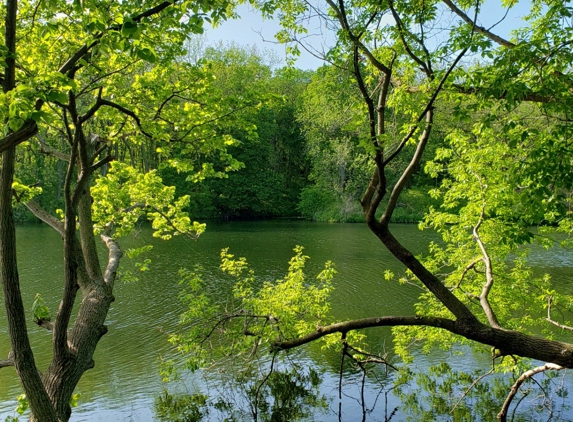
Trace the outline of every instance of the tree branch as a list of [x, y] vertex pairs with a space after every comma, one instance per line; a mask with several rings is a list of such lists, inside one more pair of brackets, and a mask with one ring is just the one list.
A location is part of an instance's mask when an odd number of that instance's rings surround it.
[[48, 155], [52, 156], [59, 159], [60, 160], [65, 162], [69, 162], [70, 158], [67, 154], [61, 152], [53, 148], [46, 144], [45, 140], [43, 140], [41, 135], [40, 134], [36, 134], [40, 148], [40, 151], [45, 154]]
[[114, 161], [115, 157], [114, 157], [110, 155], [103, 157], [102, 159], [95, 163], [91, 166], [91, 171], [92, 173], [96, 171], [100, 168], [106, 164], [110, 163], [110, 162]]
[[[401, 19], [394, 7], [392, 1], [390, 1], [389, 6], [397, 26], [400, 38], [405, 49], [410, 58], [416, 62], [421, 68], [424, 72], [428, 78], [433, 79], [433, 72], [430, 63], [426, 63], [415, 54], [410, 47], [405, 38], [404, 33], [406, 31], [404, 27]], [[424, 45], [421, 41], [417, 40], [417, 41], [424, 49], [427, 57], [429, 56], [428, 52]], [[409, 32], [408, 35], [413, 36]]]
[[132, 111], [114, 102], [108, 100], [102, 99], [101, 101], [101, 105], [105, 105], [115, 109], [131, 117], [136, 123], [141, 132], [142, 133], [149, 138], [152, 138], [153, 136], [144, 130], [142, 126], [141, 121], [137, 115]]
[[36, 200], [32, 198], [25, 205], [36, 217], [47, 224], [53, 228], [63, 237], [64, 235], [64, 226], [63, 222], [55, 217], [49, 213], [42, 207], [38, 204]]
[[479, 262], [483, 260], [482, 258], [476, 258], [466, 266], [466, 267], [463, 271], [457, 284], [454, 288], [455, 289], [459, 288], [468, 271], [469, 271], [473, 268], [475, 268], [475, 265]]
[[511, 330], [495, 328], [480, 322], [476, 319], [472, 321], [464, 320], [453, 320], [444, 318], [425, 316], [384, 316], [378, 317], [353, 320], [337, 323], [326, 326], [320, 326], [314, 331], [298, 338], [282, 341], [275, 341], [271, 346], [277, 350], [289, 350], [310, 343], [330, 334], [341, 333], [368, 328], [387, 326], [422, 326], [443, 329], [479, 343], [492, 346], [499, 351], [499, 356], [508, 355], [516, 355], [552, 363], [567, 368], [573, 368], [573, 345], [568, 343], [538, 337]]
[[49, 331], [53, 331], [54, 327], [54, 325], [50, 320], [46, 319], [36, 319], [35, 322], [37, 325]]
[[0, 153], [1, 153], [29, 139], [35, 135], [38, 131], [38, 127], [35, 121], [30, 119], [26, 121], [20, 129], [10, 133], [6, 136], [0, 139]]
[[[524, 92], [520, 98], [521, 101], [529, 102], [550, 103], [555, 102], [557, 99], [553, 97], [545, 95], [535, 92]], [[462, 85], [454, 82], [451, 86], [458, 92], [464, 94], [476, 94], [480, 92], [479, 88], [470, 87], [466, 87]], [[505, 92], [503, 95], [496, 96], [495, 99], [502, 100], [506, 98]]]
[[360, 40], [352, 31], [348, 22], [344, 8], [344, 4], [340, 1], [340, 8], [331, 0], [326, 0], [327, 4], [332, 8], [336, 15], [342, 27], [347, 33], [349, 37], [353, 43], [369, 60], [372, 64], [375, 67], [384, 74], [389, 75], [391, 74], [391, 70], [385, 65], [378, 60], [372, 53]]
[[567, 325], [561, 324], [551, 318], [551, 311], [553, 298], [551, 295], [548, 299], [547, 315], [546, 320], [550, 323], [562, 329], [570, 331], [573, 331], [573, 327]]
[[0, 363], [0, 368], [12, 366], [15, 366], [14, 358], [14, 354], [11, 349], [8, 355], [7, 359], [5, 360], [1, 360]]
[[[27, 395], [32, 412], [43, 422], [58, 422], [58, 418], [38, 372], [28, 335], [25, 311], [22, 298], [18, 268], [16, 245], [16, 233], [12, 205], [12, 186], [14, 178], [16, 156], [15, 145], [30, 138], [37, 132], [37, 125], [32, 121], [27, 121], [19, 130], [9, 134], [0, 141], [0, 149], [2, 160], [0, 171], [0, 274], [2, 282], [3, 295], [9, 335], [14, 364], [24, 390]], [[2, 89], [5, 95], [15, 88], [15, 72], [18, 4], [17, 0], [6, 0], [3, 19], [5, 33], [4, 44], [7, 51], [4, 61], [4, 76]]]
[[464, 21], [469, 24], [472, 25], [476, 32], [480, 33], [484, 35], [496, 43], [508, 48], [513, 48], [517, 45], [493, 33], [487, 29], [481, 26], [475, 24], [475, 20], [473, 20], [453, 3], [451, 0], [442, 0], [448, 7]]
[[95, 114], [99, 109], [102, 105], [102, 99], [103, 87], [100, 87], [98, 91], [98, 95], [95, 104], [84, 114], [78, 117], [78, 120], [80, 124], [84, 123], [85, 122], [95, 115]]
[[104, 275], [104, 281], [110, 290], [113, 289], [114, 284], [116, 277], [121, 257], [123, 256], [123, 252], [120, 248], [118, 244], [111, 236], [111, 231], [112, 227], [108, 224], [100, 237], [106, 246], [108, 250], [108, 263]]
[[552, 370], [559, 371], [565, 369], [564, 367], [551, 363], [547, 363], [527, 371], [522, 374], [517, 380], [512, 387], [509, 394], [506, 399], [497, 417], [501, 422], [506, 422], [507, 418], [507, 414], [510, 405], [513, 399], [519, 390], [520, 386], [527, 380], [537, 374], [545, 371]]
[[313, 332], [299, 338], [283, 341], [277, 341], [272, 346], [278, 350], [287, 350], [298, 347], [311, 342], [328, 335], [336, 333], [346, 333], [350, 331], [368, 328], [386, 326], [429, 326], [447, 329], [449, 331], [454, 332], [456, 323], [452, 320], [444, 318], [416, 316], [385, 316], [383, 317], [378, 317], [353, 320], [332, 324], [328, 326], [320, 326]]
[[483, 256], [483, 261], [486, 268], [485, 274], [486, 278], [486, 282], [479, 297], [480, 304], [489, 322], [492, 327], [501, 328], [501, 327], [495, 313], [491, 307], [488, 298], [489, 294], [494, 283], [493, 273], [491, 259], [479, 235], [479, 229], [483, 221], [485, 210], [485, 205], [484, 203], [478, 222], [473, 230], [473, 234], [474, 238], [478, 244]]
[[[426, 115], [426, 123], [424, 131], [421, 136], [414, 154], [409, 164], [394, 187], [390, 196], [388, 203], [380, 220], [380, 224], [388, 224], [394, 211], [400, 195], [406, 185], [406, 183], [415, 171], [420, 161], [429, 138], [433, 122], [433, 110], [429, 109]], [[411, 137], [415, 131], [416, 127], [414, 126], [406, 138]], [[403, 141], [402, 146], [406, 144]]]

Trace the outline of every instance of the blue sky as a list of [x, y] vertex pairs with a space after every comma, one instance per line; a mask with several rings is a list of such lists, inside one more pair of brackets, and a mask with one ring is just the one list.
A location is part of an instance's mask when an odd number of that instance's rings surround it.
[[[232, 42], [239, 45], [246, 46], [256, 45], [261, 50], [274, 51], [278, 58], [285, 59], [285, 46], [275, 42], [274, 36], [280, 29], [278, 22], [271, 20], [263, 20], [259, 12], [253, 11], [249, 5], [240, 5], [237, 11], [241, 18], [227, 21], [216, 28], [210, 28], [206, 30], [206, 36], [209, 44], [215, 44], [221, 41], [225, 43]], [[512, 9], [504, 21], [492, 30], [500, 36], [508, 37], [510, 30], [523, 25], [521, 18], [528, 12], [530, 0], [521, 0], [516, 7]], [[480, 22], [484, 27], [489, 27], [499, 21], [504, 15], [506, 10], [501, 5], [500, 0], [488, 0], [484, 5], [480, 14]], [[301, 56], [297, 61], [296, 66], [302, 69], [315, 69], [323, 63], [320, 59], [314, 57], [303, 50]], [[327, 40], [316, 37], [313, 45], [319, 50]], [[320, 32], [321, 28], [309, 28], [309, 33]]]
[[[221, 24], [216, 28], [210, 28], [206, 30], [205, 34], [209, 43], [217, 43], [222, 40], [224, 43], [231, 42], [245, 46], [255, 45], [262, 50], [269, 50], [275, 52], [278, 57], [284, 60], [286, 56], [285, 45], [277, 43], [274, 37], [276, 33], [280, 30], [280, 26], [277, 21], [262, 19], [260, 12], [254, 11], [249, 5], [240, 5], [237, 10], [240, 18], [227, 21]], [[315, 69], [324, 63], [319, 59], [303, 51], [300, 58], [297, 60], [296, 67], [303, 69]]]

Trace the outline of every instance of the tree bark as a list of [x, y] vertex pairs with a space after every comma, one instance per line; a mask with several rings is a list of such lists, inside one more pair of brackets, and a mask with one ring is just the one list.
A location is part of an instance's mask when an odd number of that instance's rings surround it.
[[[15, 147], [10, 143], [21, 135], [31, 137], [37, 128], [26, 132], [29, 128], [24, 125], [25, 130], [8, 135], [4, 140], [10, 140], [5, 145], [9, 145], [2, 153], [2, 166], [0, 170], [0, 271], [4, 296], [4, 301], [7, 314], [8, 328], [12, 350], [12, 358], [32, 411], [40, 417], [42, 421], [50, 422], [58, 420], [41, 380], [35, 362], [34, 356], [28, 338], [25, 312], [20, 289], [20, 285], [16, 255], [16, 237], [12, 204], [12, 187], [16, 154]], [[5, 59], [6, 64], [4, 75], [3, 90], [6, 94], [15, 88], [15, 69], [17, 14], [18, 5], [16, 0], [7, 0], [6, 5], [5, 30], [5, 44], [10, 54]]]

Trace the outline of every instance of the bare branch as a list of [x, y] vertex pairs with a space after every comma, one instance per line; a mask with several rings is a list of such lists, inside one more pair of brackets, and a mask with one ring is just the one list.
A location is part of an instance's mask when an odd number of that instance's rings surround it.
[[112, 290], [115, 281], [121, 257], [123, 256], [123, 252], [120, 248], [118, 244], [111, 236], [111, 225], [107, 225], [105, 231], [100, 236], [102, 240], [105, 244], [108, 250], [108, 263], [105, 270], [104, 279], [105, 284]]
[[492, 368], [486, 373], [480, 376], [472, 382], [472, 383], [455, 404], [450, 411], [450, 415], [451, 413], [452, 415], [457, 407], [470, 392], [481, 380], [490, 375], [494, 373], [495, 369], [495, 355], [492, 361]]
[[559, 323], [551, 318], [552, 304], [553, 298], [551, 295], [548, 299], [547, 315], [546, 320], [550, 323], [562, 329], [570, 331], [573, 331], [573, 327]]
[[450, 0], [442, 0], [449, 8], [463, 20], [467, 23], [473, 26], [476, 32], [480, 33], [484, 35], [493, 41], [499, 44], [508, 48], [513, 48], [517, 45], [493, 33], [487, 29], [481, 26], [475, 24], [475, 20], [473, 20], [465, 13], [460, 9]]
[[455, 321], [443, 318], [410, 316], [403, 317], [401, 316], [386, 316], [382, 317], [368, 318], [348, 321], [337, 323], [327, 326], [320, 326], [314, 331], [304, 336], [295, 339], [278, 342], [275, 342], [274, 347], [279, 350], [288, 350], [311, 342], [330, 334], [339, 333], [346, 333], [353, 330], [384, 326], [428, 326], [444, 328], [450, 331], [455, 330]]
[[65, 162], [69, 162], [70, 158], [68, 154], [63, 153], [48, 145], [47, 144], [40, 134], [37, 134], [36, 137], [38, 141], [40, 147], [40, 151], [43, 153], [54, 157]]
[[5, 360], [1, 360], [0, 363], [0, 368], [12, 366], [15, 366], [14, 358], [14, 354], [12, 350], [11, 350], [8, 355], [7, 359]]
[[457, 284], [454, 288], [456, 289], [459, 288], [465, 277], [465, 276], [469, 270], [473, 269], [478, 262], [482, 261], [482, 257], [478, 258], [469, 263], [463, 271]]
[[111, 162], [114, 161], [115, 157], [109, 155], [107, 156], [106, 156], [91, 166], [91, 172], [94, 172], [106, 164]]
[[268, 372], [265, 376], [264, 378], [257, 387], [255, 395], [255, 400], [254, 404], [253, 409], [255, 420], [257, 420], [258, 404], [261, 389], [268, 380], [274, 370], [274, 366], [276, 357], [276, 353], [272, 355], [271, 364]]
[[486, 248], [479, 235], [479, 229], [481, 226], [485, 212], [485, 204], [484, 202], [479, 220], [473, 230], [473, 235], [475, 240], [478, 244], [483, 255], [483, 259], [486, 269], [485, 273], [486, 277], [486, 282], [483, 287], [480, 296], [479, 295], [480, 304], [491, 326], [498, 328], [502, 328], [489, 302], [488, 297], [494, 282], [491, 258], [488, 253]]
[[46, 329], [47, 330], [52, 332], [54, 329], [54, 324], [48, 319], [35, 319], [35, 323], [39, 326]]
[[348, 344], [346, 348], [366, 357], [365, 359], [359, 359], [355, 356], [351, 356], [356, 362], [360, 362], [362, 364], [372, 363], [383, 364], [397, 371], [398, 369], [394, 366], [388, 362], [386, 358], [382, 356], [370, 353]]
[[456, 321], [444, 318], [425, 316], [383, 316], [377, 317], [353, 320], [337, 323], [326, 326], [319, 326], [316, 330], [298, 338], [273, 343], [272, 347], [277, 350], [287, 350], [301, 346], [317, 340], [325, 336], [337, 333], [346, 333], [350, 331], [383, 326], [422, 326], [443, 329], [473, 341], [492, 346], [498, 350], [500, 355], [516, 355], [554, 363], [567, 368], [573, 368], [573, 345], [566, 343], [534, 336], [511, 330], [496, 328], [482, 323], [477, 320], [460, 319]]
[[144, 130], [142, 126], [141, 121], [137, 115], [132, 111], [118, 104], [108, 100], [102, 99], [101, 101], [101, 105], [105, 105], [113, 108], [131, 117], [136, 123], [141, 132], [142, 133], [149, 138], [152, 138], [153, 136]]
[[63, 238], [64, 234], [64, 226], [63, 222], [47, 212], [44, 208], [39, 205], [35, 199], [31, 199], [25, 204], [28, 209], [39, 219], [54, 228]]
[[551, 370], [559, 371], [565, 369], [565, 368], [559, 365], [552, 363], [547, 363], [527, 371], [522, 374], [517, 380], [512, 387], [509, 394], [506, 399], [497, 417], [501, 422], [506, 422], [507, 418], [507, 414], [511, 403], [513, 399], [519, 390], [520, 386], [527, 380], [539, 373]]

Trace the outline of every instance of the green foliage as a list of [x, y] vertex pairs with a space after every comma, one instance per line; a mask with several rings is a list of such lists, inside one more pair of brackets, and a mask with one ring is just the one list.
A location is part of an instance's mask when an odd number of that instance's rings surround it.
[[303, 189], [301, 192], [300, 200], [297, 207], [302, 216], [310, 220], [317, 221], [324, 221], [324, 215], [336, 199], [332, 197], [329, 193], [312, 186]]
[[95, 184], [92, 188], [94, 229], [100, 232], [110, 226], [114, 228], [116, 236], [121, 237], [131, 232], [139, 219], [144, 217], [151, 222], [154, 236], [166, 240], [175, 235], [186, 234], [197, 236], [204, 231], [206, 225], [191, 221], [188, 215], [184, 210], [189, 201], [189, 196], [182, 196], [175, 200], [175, 188], [163, 185], [162, 181], [155, 170], [142, 175], [132, 167], [121, 163], [113, 163], [108, 173], [97, 178]]
[[[331, 262], [327, 262], [323, 271], [317, 275], [317, 284], [307, 282], [304, 272], [305, 263], [309, 257], [302, 254], [303, 247], [298, 246], [294, 249], [295, 255], [289, 263], [289, 269], [284, 279], [273, 282], [268, 281], [264, 282], [255, 295], [253, 294], [254, 280], [252, 272], [238, 282], [234, 288], [234, 296], [242, 301], [245, 310], [251, 310], [252, 315], [268, 315], [268, 320], [258, 327], [258, 335], [267, 343], [273, 338], [295, 338], [310, 332], [318, 326], [324, 323], [330, 309], [328, 297], [332, 289], [331, 281], [335, 271]], [[221, 267], [224, 272], [236, 277], [241, 277], [246, 268], [246, 263], [243, 259], [233, 260], [234, 256], [223, 250], [221, 254]]]
[[81, 399], [81, 393], [75, 393], [77, 394], [73, 394], [70, 400], [70, 406], [73, 407], [77, 407], [80, 399]]
[[[294, 338], [313, 331], [327, 321], [330, 308], [328, 297], [332, 289], [331, 280], [335, 273], [332, 263], [327, 262], [314, 281], [305, 275], [305, 267], [308, 256], [303, 255], [303, 247], [297, 246], [285, 277], [275, 281], [258, 281], [245, 258], [236, 258], [225, 249], [221, 253], [221, 269], [233, 282], [229, 298], [213, 297], [203, 283], [203, 269], [198, 266], [194, 271], [180, 270], [181, 283], [186, 287], [180, 296], [187, 309], [181, 316], [182, 332], [171, 336], [170, 340], [183, 355], [186, 369], [195, 371], [202, 367], [224, 368], [225, 388], [217, 395], [212, 396], [200, 415], [213, 412], [225, 414], [232, 420], [243, 420], [245, 413], [243, 399], [248, 403], [250, 413], [265, 421], [292, 420], [308, 417], [316, 406], [325, 407], [326, 401], [319, 393], [321, 378], [315, 370], [302, 367], [290, 358], [278, 356], [274, 346], [276, 342]], [[194, 400], [190, 396], [180, 400], [164, 401], [166, 406], [181, 414], [187, 412], [188, 400]], [[179, 371], [173, 361], [165, 361], [162, 366], [162, 376], [166, 379], [177, 379]], [[333, 339], [325, 339], [324, 345], [341, 344]], [[241, 400], [226, 398], [240, 396]]]
[[34, 317], [36, 321], [50, 321], [51, 317], [51, 314], [48, 307], [46, 306], [42, 297], [40, 294], [36, 294], [35, 299], [32, 305], [32, 309]]
[[365, 154], [365, 145], [362, 141], [366, 130], [362, 116], [359, 94], [354, 86], [350, 83], [349, 76], [334, 66], [323, 66], [313, 76], [310, 84], [303, 94], [297, 117], [301, 124], [305, 135], [311, 166], [309, 177], [312, 185], [302, 190], [298, 205], [298, 209], [305, 218], [321, 221], [340, 221], [359, 220], [361, 214], [359, 200], [363, 187], [370, 175], [371, 167]]
[[[540, 233], [547, 234], [556, 230], [567, 232], [570, 227], [570, 172], [561, 164], [573, 158], [563, 135], [569, 131], [558, 122], [544, 127], [539, 124], [540, 110], [530, 105], [523, 105], [507, 114], [502, 103], [495, 109], [489, 101], [483, 102], [454, 98], [468, 104], [479, 119], [471, 126], [465, 125], [450, 132], [443, 147], [437, 149], [435, 159], [426, 163], [426, 171], [433, 177], [441, 180], [441, 185], [430, 193], [441, 206], [431, 208], [421, 224], [422, 228], [432, 228], [442, 236], [443, 243], [432, 243], [425, 264], [430, 270], [438, 272], [445, 267], [444, 283], [486, 323], [485, 314], [478, 300], [487, 282], [485, 259], [490, 259], [493, 275], [493, 285], [488, 294], [488, 300], [498, 319], [504, 327], [530, 333], [537, 332], [540, 326], [549, 337], [556, 334], [545, 322], [549, 300], [564, 306], [570, 301], [556, 292], [548, 276], [534, 274], [527, 262], [528, 249], [523, 247], [538, 239], [547, 245], [546, 238], [536, 236], [533, 225], [541, 225]], [[446, 349], [455, 343], [463, 340], [439, 330], [414, 328], [395, 328], [397, 351], [408, 360], [407, 347], [413, 338], [426, 341], [423, 349], [428, 352], [437, 346]], [[449, 312], [429, 293], [423, 293], [416, 307], [417, 314], [450, 317]], [[571, 317], [565, 316], [564, 322], [568, 324]]]
[[159, 421], [178, 422], [197, 422], [202, 420], [208, 415], [207, 400], [207, 396], [201, 394], [187, 395], [177, 395], [171, 394], [165, 390], [156, 400], [155, 405], [155, 413]]
[[29, 408], [29, 404], [27, 398], [25, 394], [22, 394], [17, 397], [17, 400], [18, 404], [15, 410], [19, 415], [23, 415], [28, 409]]
[[[211, 179], [201, 186], [188, 187], [199, 194], [203, 205], [212, 210], [210, 215], [227, 219], [278, 216], [289, 216], [297, 213], [294, 208], [301, 188], [306, 184], [307, 162], [304, 145], [305, 141], [296, 118], [296, 108], [301, 92], [308, 82], [308, 72], [291, 69], [275, 69], [272, 56], [257, 50], [230, 45], [206, 50], [204, 59], [209, 65], [214, 77], [213, 85], [235, 103], [236, 113], [227, 119], [225, 125], [239, 142], [229, 147], [229, 152], [244, 165], [235, 172], [228, 173], [224, 179]], [[203, 208], [195, 205], [199, 212]]]
[[24, 184], [19, 180], [15, 179], [12, 185], [12, 188], [14, 192], [14, 196], [16, 201], [25, 203], [32, 199], [33, 197], [42, 193], [42, 187], [28, 186]]
[[221, 269], [235, 281], [231, 298], [225, 303], [214, 303], [203, 287], [201, 268], [197, 268], [193, 273], [183, 269], [180, 273], [185, 289], [181, 297], [186, 306], [186, 310], [180, 321], [186, 328], [182, 333], [171, 336], [170, 341], [185, 355], [187, 368], [195, 369], [209, 362], [232, 365], [227, 359], [232, 357], [234, 362], [247, 361], [261, 349], [271, 352], [276, 341], [295, 338], [315, 330], [318, 325], [326, 324], [330, 307], [328, 296], [332, 289], [331, 280], [335, 273], [332, 263], [327, 262], [314, 281], [308, 279], [304, 272], [305, 264], [308, 258], [302, 252], [302, 247], [295, 247], [295, 255], [289, 263], [289, 270], [282, 280], [257, 282], [253, 271], [249, 269], [245, 258], [237, 259], [225, 249], [221, 253]]

